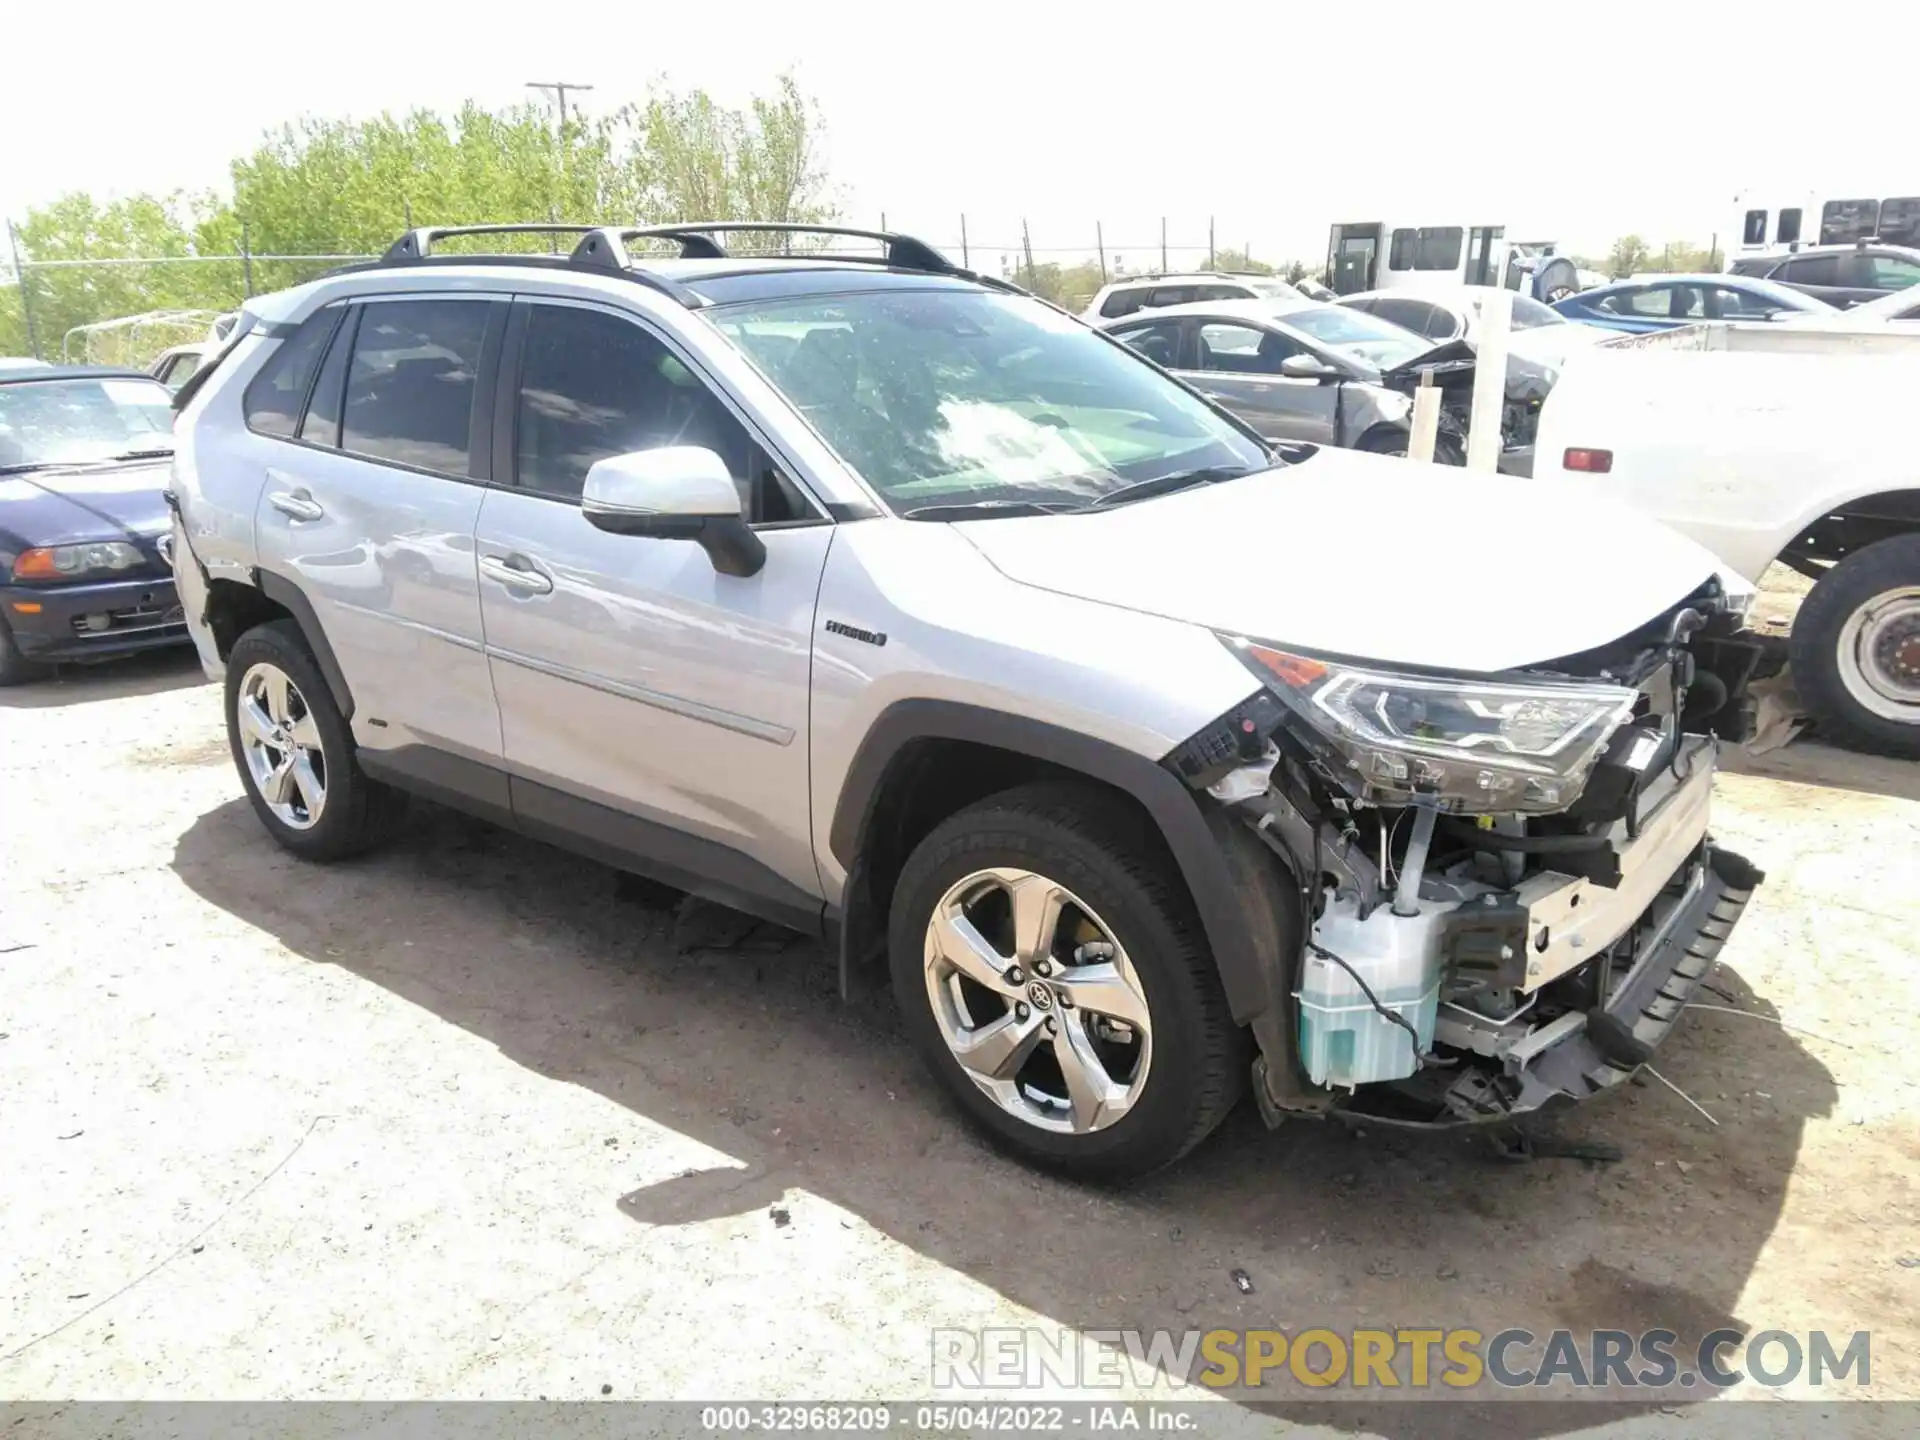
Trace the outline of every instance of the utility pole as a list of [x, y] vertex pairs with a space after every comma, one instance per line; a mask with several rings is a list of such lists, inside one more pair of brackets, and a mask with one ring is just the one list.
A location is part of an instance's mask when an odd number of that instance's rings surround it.
[[557, 105], [560, 131], [563, 137], [567, 121], [567, 95], [569, 91], [588, 91], [596, 87], [592, 85], [573, 82], [526, 82], [526, 87], [553, 92]]

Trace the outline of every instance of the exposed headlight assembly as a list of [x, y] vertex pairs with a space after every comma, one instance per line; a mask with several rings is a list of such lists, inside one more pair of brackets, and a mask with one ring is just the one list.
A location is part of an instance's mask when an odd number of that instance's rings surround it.
[[28, 549], [20, 553], [12, 566], [15, 580], [69, 580], [91, 575], [112, 574], [142, 566], [147, 560], [134, 545], [118, 541], [104, 541]]
[[1601, 684], [1486, 681], [1468, 678], [1419, 676], [1335, 663], [1279, 650], [1239, 637], [1221, 637], [1304, 724], [1306, 737], [1353, 795], [1386, 804], [1421, 803], [1452, 812], [1482, 814], [1560, 811], [1579, 797], [1597, 758], [1615, 729], [1632, 715], [1638, 696], [1631, 688]]

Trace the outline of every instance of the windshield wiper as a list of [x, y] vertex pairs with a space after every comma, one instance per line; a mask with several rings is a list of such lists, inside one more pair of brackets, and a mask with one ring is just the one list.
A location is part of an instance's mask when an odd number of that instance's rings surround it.
[[127, 450], [109, 458], [113, 462], [152, 458], [160, 458], [172, 456], [175, 452], [173, 446]]
[[913, 520], [946, 521], [976, 518], [996, 518], [1016, 516], [1067, 513], [1084, 507], [1068, 502], [1053, 502], [1019, 499], [1004, 499], [926, 505], [902, 512], [902, 518]]
[[1215, 466], [1175, 472], [1131, 483], [1101, 496], [1085, 508], [1102, 508], [1135, 500], [1149, 498], [1198, 485], [1236, 478], [1256, 472], [1236, 466]]

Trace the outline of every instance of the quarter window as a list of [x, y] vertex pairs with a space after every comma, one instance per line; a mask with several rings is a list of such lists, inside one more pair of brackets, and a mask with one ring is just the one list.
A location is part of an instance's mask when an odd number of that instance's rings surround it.
[[243, 397], [243, 412], [247, 426], [259, 434], [281, 437], [293, 437], [324, 350], [343, 312], [335, 306], [316, 312], [284, 342], [248, 386]]
[[516, 484], [557, 498], [579, 499], [589, 467], [608, 456], [669, 446], [699, 446], [713, 451], [723, 459], [741, 494], [742, 515], [757, 524], [808, 518], [807, 506], [725, 405], [658, 338], [636, 323], [602, 311], [550, 305], [531, 306], [522, 355], [515, 424]]
[[369, 457], [452, 475], [468, 474], [473, 398], [489, 303], [475, 300], [379, 302], [366, 305], [356, 333], [347, 379], [340, 444], [343, 449]]
[[1887, 290], [1900, 290], [1920, 283], [1920, 264], [1895, 256], [1875, 255], [1870, 257], [1872, 276], [1870, 283], [1872, 288]]

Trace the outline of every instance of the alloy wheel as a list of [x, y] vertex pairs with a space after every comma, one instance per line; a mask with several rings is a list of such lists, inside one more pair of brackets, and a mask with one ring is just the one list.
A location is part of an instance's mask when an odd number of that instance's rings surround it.
[[924, 946], [925, 980], [937, 1027], [954, 1058], [972, 1082], [1005, 1112], [1043, 1130], [1077, 1134], [1101, 1130], [1123, 1119], [1144, 1091], [1152, 1058], [1152, 1016], [1139, 977], [1109, 926], [1070, 890], [1045, 876], [1018, 868], [995, 868], [971, 873], [948, 888], [929, 919]]
[[295, 830], [309, 830], [323, 814], [327, 797], [327, 763], [319, 730], [306, 699], [292, 679], [279, 666], [262, 661], [249, 668], [241, 680], [236, 703], [241, 745], [248, 774], [262, 799], [279, 822]]

